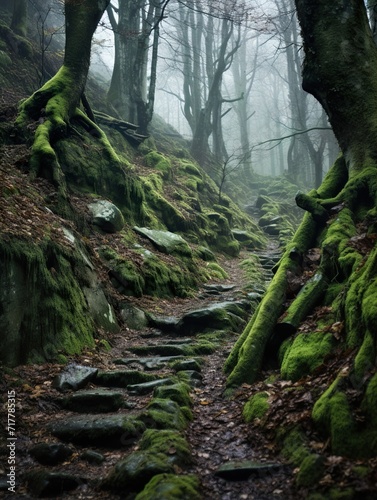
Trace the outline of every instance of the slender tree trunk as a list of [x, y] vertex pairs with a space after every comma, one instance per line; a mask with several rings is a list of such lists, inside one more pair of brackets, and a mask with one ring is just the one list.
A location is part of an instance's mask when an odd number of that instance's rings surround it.
[[26, 37], [27, 33], [28, 21], [28, 0], [14, 0], [12, 20], [11, 21], [11, 29], [17, 34], [21, 36]]

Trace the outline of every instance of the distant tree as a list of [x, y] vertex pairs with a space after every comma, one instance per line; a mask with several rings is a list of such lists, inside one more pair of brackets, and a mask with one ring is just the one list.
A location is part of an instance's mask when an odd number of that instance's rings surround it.
[[[170, 0], [119, 0], [119, 8], [109, 5], [108, 14], [114, 32], [115, 44], [115, 58], [112, 78], [108, 94], [108, 101], [115, 109], [119, 116], [129, 121], [137, 123], [141, 133], [147, 133], [148, 127], [153, 115], [156, 83], [159, 39], [159, 26], [164, 17], [165, 9]], [[148, 60], [150, 56], [150, 65], [148, 68]]]
[[12, 18], [11, 23], [11, 28], [13, 32], [21, 36], [26, 37], [27, 33], [28, 23], [28, 0], [14, 0]]

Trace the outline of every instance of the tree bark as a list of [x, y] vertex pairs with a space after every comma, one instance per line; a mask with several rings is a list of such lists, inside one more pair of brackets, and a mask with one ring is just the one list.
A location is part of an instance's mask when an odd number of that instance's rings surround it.
[[350, 0], [346, 2], [339, 0], [328, 2], [324, 0], [295, 0], [301, 26], [305, 52], [305, 60], [303, 68], [303, 88], [317, 98], [326, 111], [351, 173], [361, 170], [367, 162], [375, 163], [376, 157], [377, 122], [373, 110], [377, 109], [377, 51], [370, 28], [363, 0]]
[[26, 37], [27, 33], [28, 21], [28, 0], [14, 0], [12, 20], [11, 21], [11, 28], [14, 33], [21, 36]]
[[21, 104], [20, 111], [16, 124], [23, 128], [30, 119], [41, 122], [36, 130], [32, 149], [31, 168], [35, 175], [41, 174], [52, 180], [59, 189], [66, 191], [62, 173], [52, 146], [54, 138], [65, 133], [68, 123], [79, 105], [85, 86], [90, 62], [91, 42], [93, 34], [104, 11], [111, 0], [100, 0], [96, 2], [89, 0], [65, 0], [66, 39], [64, 61], [62, 66], [55, 76], [29, 98]]

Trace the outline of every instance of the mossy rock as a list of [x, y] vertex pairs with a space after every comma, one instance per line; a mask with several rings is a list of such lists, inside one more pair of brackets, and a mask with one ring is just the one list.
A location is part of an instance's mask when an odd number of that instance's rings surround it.
[[252, 396], [249, 400], [244, 406], [242, 414], [244, 419], [247, 423], [251, 422], [256, 419], [260, 419], [264, 417], [268, 410], [270, 405], [269, 406], [268, 399], [269, 395], [265, 392], [261, 392]]
[[175, 463], [182, 466], [192, 463], [192, 458], [189, 446], [186, 440], [179, 431], [167, 430], [147, 429], [143, 434], [142, 438], [139, 445], [140, 450], [151, 451], [164, 454], [174, 458]]
[[141, 492], [136, 496], [135, 500], [199, 500], [203, 497], [199, 492], [200, 483], [196, 476], [188, 475], [183, 475], [169, 474], [165, 473], [154, 476]]
[[311, 373], [324, 362], [325, 357], [331, 353], [335, 342], [333, 334], [320, 332], [299, 334], [287, 348], [281, 366], [281, 375], [283, 379], [295, 381]]
[[192, 413], [188, 407], [181, 407], [174, 401], [166, 399], [159, 399], [154, 397], [147, 407], [145, 412], [142, 413], [139, 417], [148, 428], [182, 430], [186, 428], [188, 424], [188, 422], [192, 420]]
[[311, 487], [317, 485], [321, 479], [324, 473], [325, 468], [324, 465], [324, 457], [317, 454], [311, 454], [304, 459], [300, 466], [298, 474], [296, 478], [296, 483], [298, 487]]
[[376, 403], [375, 390], [377, 377], [373, 378], [368, 387], [367, 391], [362, 403], [363, 409], [367, 417], [364, 425], [360, 425], [355, 419], [351, 410], [350, 404], [347, 398], [347, 388], [352, 386], [351, 381], [345, 377], [339, 376], [336, 379], [317, 401], [313, 407], [312, 416], [313, 420], [318, 427], [323, 432], [330, 436], [331, 444], [331, 448], [334, 454], [355, 458], [366, 458], [375, 456], [377, 452], [377, 427], [375, 414], [376, 410]]
[[142, 236], [148, 238], [157, 249], [162, 252], [167, 254], [182, 255], [191, 257], [192, 253], [191, 249], [185, 240], [180, 236], [174, 233], [167, 231], [153, 230], [146, 228], [134, 227], [135, 232], [136, 232]]
[[180, 406], [186, 406], [188, 407], [192, 405], [192, 400], [189, 394], [190, 388], [187, 384], [181, 383], [175, 383], [177, 384], [167, 386], [157, 387], [154, 392], [154, 397], [161, 399], [167, 399], [176, 402]]

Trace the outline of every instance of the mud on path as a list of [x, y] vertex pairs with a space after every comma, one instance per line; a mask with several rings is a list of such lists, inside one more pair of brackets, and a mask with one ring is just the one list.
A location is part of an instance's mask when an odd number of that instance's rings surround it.
[[[167, 363], [158, 363], [155, 368], [141, 364], [137, 349], [165, 345], [172, 351], [182, 349], [182, 359], [200, 361], [199, 375], [191, 369], [192, 382], [190, 390], [193, 419], [178, 430], [188, 443], [191, 457], [183, 466], [179, 461], [166, 470], [178, 476], [195, 475], [200, 479], [200, 496], [223, 500], [242, 499], [298, 498], [293, 482], [294, 476], [292, 469], [277, 453], [276, 448], [257, 427], [243, 422], [242, 409], [252, 390], [251, 386], [243, 386], [230, 398], [224, 398], [225, 380], [222, 369], [224, 361], [239, 333], [227, 334], [213, 352], [195, 352], [195, 335], [189, 338], [177, 338], [177, 334], [149, 327], [139, 331], [128, 329], [109, 339], [112, 348], [107, 352], [99, 341], [96, 349], [70, 360], [79, 365], [96, 368], [105, 373], [127, 368], [128, 371], [139, 371], [165, 380], [180, 374]], [[121, 439], [114, 443], [92, 439], [89, 432], [79, 439], [63, 433], [59, 438], [51, 432], [51, 426], [61, 422], [66, 423], [76, 419], [93, 418], [89, 410], [74, 410], [61, 406], [62, 397], [70, 396], [74, 391], [60, 392], [52, 386], [54, 378], [65, 369], [62, 365], [19, 366], [14, 370], [2, 370], [1, 392], [4, 396], [11, 388], [16, 393], [16, 497], [7, 490], [6, 476], [8, 469], [6, 461], [8, 454], [6, 435], [1, 436], [0, 497], [5, 498], [32, 498], [41, 497], [64, 498], [118, 498], [133, 499], [144, 486], [123, 489], [116, 491], [103, 488], [102, 479], [108, 476], [120, 460], [140, 452], [141, 430], [135, 432], [131, 439]], [[159, 301], [146, 297], [133, 300], [134, 304], [149, 310], [155, 309], [166, 316], [181, 316], [189, 311], [220, 302], [227, 302], [247, 296], [243, 289], [247, 279], [239, 265], [245, 254], [238, 259], [223, 260], [221, 264], [230, 277], [222, 283], [226, 290], [213, 294], [214, 290], [201, 289], [195, 298]], [[148, 390], [143, 387], [135, 394], [129, 387], [139, 384], [110, 384], [109, 389], [120, 393], [123, 403], [117, 410], [104, 414], [113, 418], [139, 416], [151, 403], [157, 389]], [[31, 451], [40, 443], [61, 444], [68, 447], [67, 456], [53, 464], [54, 460], [42, 459]], [[85, 386], [85, 390], [98, 390], [98, 383], [95, 378]], [[160, 496], [151, 493], [144, 498], [180, 498], [168, 494]], [[120, 366], [114, 360], [128, 358], [127, 366]], [[162, 355], [156, 352], [144, 355], [154, 360]], [[219, 466], [229, 465], [232, 471], [219, 472]], [[168, 452], [174, 458], [176, 451], [173, 445]], [[188, 347], [193, 350], [188, 356], [183, 351]], [[189, 494], [181, 498], [191, 498]], [[240, 332], [244, 323], [239, 325]]]

